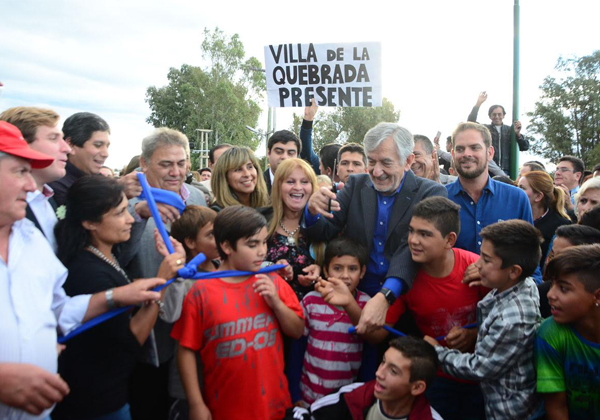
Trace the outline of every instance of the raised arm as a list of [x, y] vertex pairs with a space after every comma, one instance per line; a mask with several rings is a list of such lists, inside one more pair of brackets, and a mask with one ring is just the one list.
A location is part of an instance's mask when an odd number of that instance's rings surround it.
[[315, 101], [313, 97], [311, 106], [305, 108], [304, 119], [300, 131], [300, 140], [302, 145], [302, 149], [300, 155], [301, 158], [309, 162], [317, 175], [320, 175], [319, 162], [319, 158], [315, 153], [313, 149], [312, 141], [313, 121], [318, 109]]
[[481, 104], [487, 100], [487, 93], [486, 91], [482, 91], [479, 95], [476, 103], [472, 110], [467, 119], [467, 121], [472, 122], [476, 122], [479, 110]]

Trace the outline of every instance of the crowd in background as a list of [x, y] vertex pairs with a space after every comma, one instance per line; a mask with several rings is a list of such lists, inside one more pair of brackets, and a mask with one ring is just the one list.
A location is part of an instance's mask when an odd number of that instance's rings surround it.
[[[0, 288], [0, 417], [10, 419], [274, 419], [295, 418], [600, 419], [600, 163], [587, 171], [581, 158], [561, 156], [553, 177], [539, 161], [524, 162], [516, 180], [509, 178], [511, 135], [522, 152], [530, 147], [519, 121], [504, 125], [505, 109], [499, 105], [489, 107], [490, 124], [476, 123], [479, 109], [488, 96], [482, 91], [466, 122], [458, 124], [442, 150], [439, 134], [432, 140], [393, 123], [381, 122], [366, 133], [363, 143], [330, 143], [315, 152], [311, 133], [318, 109], [307, 106], [299, 133], [279, 130], [268, 139], [268, 167], [263, 169], [251, 148], [221, 143], [209, 150], [207, 168], [191, 169], [189, 140], [183, 133], [163, 126], [143, 138], [140, 153], [117, 175], [104, 164], [109, 155], [111, 128], [102, 117], [88, 112], [75, 113], [58, 126], [59, 115], [50, 109], [20, 106], [0, 112]], [[158, 293], [150, 289], [170, 279], [201, 252], [206, 258], [193, 269], [200, 273], [227, 272], [210, 280], [179, 279]], [[57, 346], [56, 339], [98, 315], [129, 304], [137, 306]], [[151, 187], [169, 192], [174, 201], [158, 200], [159, 221], [154, 219], [136, 175], [142, 171]], [[172, 235], [166, 244], [156, 231], [158, 221]], [[283, 264], [282, 270], [268, 271], [271, 264]]]

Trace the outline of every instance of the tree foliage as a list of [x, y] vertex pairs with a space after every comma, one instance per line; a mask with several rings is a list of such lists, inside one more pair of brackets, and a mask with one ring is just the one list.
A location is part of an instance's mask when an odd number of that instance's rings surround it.
[[164, 126], [180, 130], [193, 142], [198, 138], [196, 129], [212, 129], [209, 146], [224, 142], [248, 146], [255, 149], [259, 142], [244, 126], [257, 126], [261, 109], [257, 102], [266, 88], [264, 74], [260, 71], [261, 63], [256, 57], [246, 59], [243, 45], [238, 35], [228, 36], [216, 27], [214, 31], [204, 30], [204, 39], [201, 45], [202, 55], [210, 64], [205, 68], [183, 64], [180, 69], [170, 68], [168, 75], [168, 84], [163, 87], [152, 86], [147, 89], [146, 96], [151, 112], [146, 121], [156, 127]]
[[552, 161], [556, 162], [561, 155], [573, 155], [583, 159], [587, 166], [600, 162], [600, 49], [591, 55], [578, 58], [567, 59], [559, 58], [555, 69], [561, 74], [559, 79], [551, 76], [546, 77], [540, 87], [542, 94], [540, 100], [536, 102], [535, 111], [528, 114], [532, 119], [529, 130], [534, 133], [534, 140], [532, 144], [532, 151], [539, 154]]
[[[396, 111], [394, 105], [384, 97], [381, 107], [338, 107], [332, 112], [318, 114], [313, 128], [313, 147], [316, 153], [321, 149], [323, 145], [334, 142], [342, 144], [349, 142], [353, 142], [362, 144], [366, 132], [380, 122], [398, 122], [400, 115], [400, 111]], [[302, 115], [294, 115], [293, 125], [291, 130], [298, 134], [302, 121]]]

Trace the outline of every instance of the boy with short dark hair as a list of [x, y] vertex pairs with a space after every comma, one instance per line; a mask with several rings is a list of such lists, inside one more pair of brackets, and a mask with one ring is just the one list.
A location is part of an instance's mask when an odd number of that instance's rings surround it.
[[411, 337], [402, 337], [392, 340], [377, 371], [375, 380], [365, 383], [356, 383], [342, 387], [338, 393], [329, 395], [315, 402], [307, 409], [297, 407], [288, 411], [286, 419], [323, 420], [373, 420], [395, 418], [401, 419], [438, 420], [443, 419], [428, 403], [425, 392], [433, 380], [438, 366], [438, 360], [434, 349], [424, 341]]
[[547, 420], [565, 419], [578, 420], [600, 418], [600, 245], [581, 245], [567, 248], [549, 262], [545, 271], [545, 281], [552, 281], [552, 287], [548, 293], [548, 299], [552, 309], [552, 317], [545, 320], [539, 328], [535, 346], [537, 374], [537, 390], [544, 397]]
[[[600, 231], [592, 227], [578, 224], [560, 226], [557, 230], [552, 242], [552, 247], [548, 254], [546, 264], [553, 258], [558, 255], [564, 250], [569, 247], [581, 245], [600, 244]], [[540, 310], [542, 318], [547, 318], [551, 316], [551, 308], [548, 300], [547, 295], [552, 285], [552, 281], [545, 281], [538, 285], [538, 290], [540, 297]]]
[[[178, 364], [187, 397], [192, 418], [234, 419], [241, 418], [261, 420], [282, 418], [291, 404], [284, 368], [280, 328], [288, 336], [299, 338], [302, 334], [304, 321], [301, 307], [291, 287], [276, 273], [247, 275], [240, 272], [237, 276], [196, 282], [186, 297], [180, 319], [173, 328], [172, 336], [179, 341]], [[220, 212], [214, 222], [214, 233], [218, 251], [223, 261], [219, 270], [234, 270], [242, 272], [255, 272], [259, 270], [266, 254], [267, 232], [267, 220], [254, 209], [244, 206], [230, 206]], [[201, 394], [196, 369], [196, 352], [200, 352], [203, 365], [204, 386]]]
[[535, 334], [540, 322], [539, 297], [536, 285], [531, 276], [538, 265], [541, 254], [541, 233], [529, 223], [517, 219], [497, 223], [487, 226], [480, 233], [482, 239], [481, 254], [476, 264], [483, 286], [494, 289], [477, 305], [479, 329], [474, 353], [465, 353], [443, 347], [428, 335], [424, 339], [435, 346], [444, 371], [456, 377], [480, 381], [485, 401], [486, 419], [528, 419], [539, 408], [539, 401], [535, 391], [535, 373], [533, 361], [533, 345]]
[[324, 255], [323, 273], [327, 280], [320, 280], [316, 287], [317, 291], [309, 292], [302, 301], [305, 317], [305, 335], [309, 336], [305, 354], [300, 385], [302, 400], [305, 404], [311, 404], [316, 400], [356, 380], [361, 364], [363, 345], [362, 340], [355, 335], [347, 334], [348, 328], [358, 323], [363, 308], [370, 296], [356, 289], [365, 272], [368, 259], [368, 254], [365, 248], [354, 240], [347, 237], [338, 237], [328, 244]]
[[[462, 282], [466, 269], [478, 259], [477, 254], [458, 248], [453, 248], [460, 230], [459, 205], [444, 197], [431, 197], [420, 201], [415, 205], [409, 227], [408, 243], [413, 261], [420, 264], [412, 289], [400, 296], [388, 311], [386, 318], [387, 326], [394, 326], [407, 310], [411, 313], [421, 333], [434, 337], [444, 336], [442, 343], [449, 347], [465, 352], [473, 351], [477, 333], [476, 329], [461, 328], [475, 322], [477, 303], [487, 294], [488, 289], [481, 287], [470, 287]], [[478, 383], [457, 379], [452, 376], [440, 371], [431, 387], [428, 387], [427, 396], [431, 404], [446, 420], [459, 419], [475, 419], [483, 416], [483, 399]], [[370, 335], [376, 341], [382, 340], [389, 334], [382, 329]]]

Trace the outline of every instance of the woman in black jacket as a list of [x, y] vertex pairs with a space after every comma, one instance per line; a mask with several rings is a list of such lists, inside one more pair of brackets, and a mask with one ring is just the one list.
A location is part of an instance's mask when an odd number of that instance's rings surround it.
[[[152, 330], [160, 308], [160, 301], [155, 301], [143, 306], [134, 313], [125, 312], [71, 339], [59, 358], [59, 373], [70, 386], [71, 392], [56, 408], [52, 415], [52, 419], [93, 419], [130, 420], [128, 400], [130, 377], [143, 344]], [[131, 282], [115, 255], [115, 246], [129, 240], [134, 220], [127, 210], [128, 201], [120, 184], [113, 179], [99, 176], [88, 176], [77, 180], [70, 189], [67, 196], [65, 218], [58, 223], [55, 230], [58, 244], [58, 256], [70, 272], [63, 288], [71, 296], [107, 291], [108, 305], [119, 306], [118, 298], [110, 292], [115, 288]], [[185, 254], [181, 248], [176, 253], [165, 258], [156, 277], [170, 279], [185, 260]]]
[[543, 171], [532, 171], [524, 174], [519, 181], [519, 187], [524, 190], [528, 197], [531, 205], [534, 225], [542, 233], [544, 240], [541, 246], [542, 250], [542, 254], [540, 262], [540, 268], [543, 269], [550, 243], [558, 227], [564, 225], [571, 224], [570, 219], [565, 210], [565, 194], [562, 189], [555, 186], [550, 175]]

